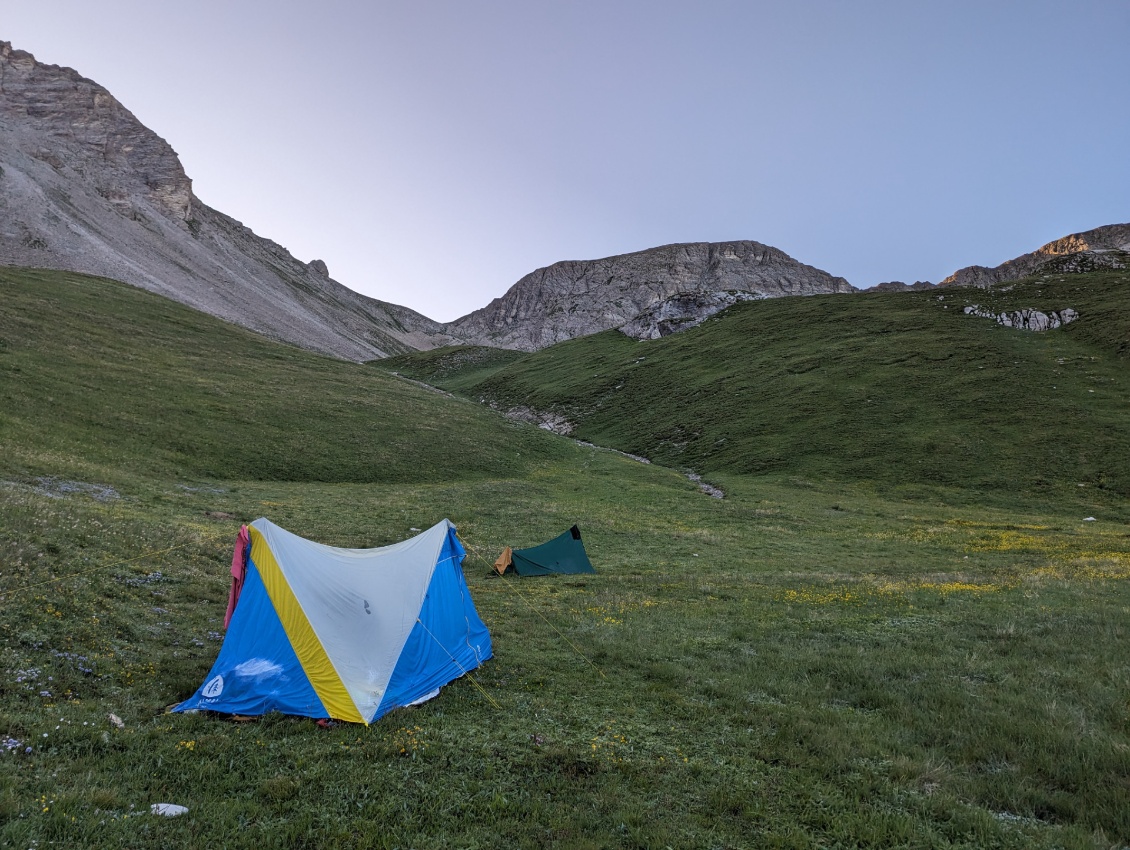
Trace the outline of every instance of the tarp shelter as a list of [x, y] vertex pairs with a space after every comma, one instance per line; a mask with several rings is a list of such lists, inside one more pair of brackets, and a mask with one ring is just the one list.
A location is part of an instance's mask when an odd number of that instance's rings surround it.
[[578, 526], [574, 525], [572, 528], [552, 540], [538, 546], [525, 549], [516, 549], [506, 548], [495, 563], [494, 568], [500, 575], [512, 571], [522, 576], [591, 573], [595, 571], [586, 553]]
[[465, 551], [448, 519], [412, 538], [390, 546], [371, 549], [345, 549], [318, 544], [291, 533], [263, 518], [249, 526], [246, 549], [238, 542], [232, 576], [245, 555], [243, 582], [217, 659], [199, 690], [172, 711], [205, 710], [244, 715], [259, 715], [274, 711], [295, 715], [369, 723], [392, 710], [432, 697], [440, 687], [477, 667], [492, 656], [490, 635], [475, 609], [460, 567]]

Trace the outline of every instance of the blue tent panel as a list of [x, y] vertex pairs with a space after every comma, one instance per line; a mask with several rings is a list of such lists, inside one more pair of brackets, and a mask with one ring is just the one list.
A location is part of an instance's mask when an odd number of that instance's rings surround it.
[[301, 666], [253, 562], [249, 558], [245, 582], [218, 657], [204, 683], [191, 697], [171, 710], [180, 712], [195, 709], [234, 714], [260, 715], [273, 711], [316, 718], [328, 718], [328, 714]]
[[416, 623], [399, 658], [374, 720], [396, 708], [408, 705], [480, 665], [492, 656], [492, 646], [488, 630], [477, 614], [461, 569], [465, 551], [451, 526], [442, 548]]

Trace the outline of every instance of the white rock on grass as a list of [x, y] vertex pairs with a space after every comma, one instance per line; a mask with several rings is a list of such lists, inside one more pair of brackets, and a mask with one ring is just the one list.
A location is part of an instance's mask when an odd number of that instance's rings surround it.
[[156, 803], [151, 806], [151, 814], [169, 817], [174, 817], [188, 813], [188, 808], [184, 806], [170, 803]]

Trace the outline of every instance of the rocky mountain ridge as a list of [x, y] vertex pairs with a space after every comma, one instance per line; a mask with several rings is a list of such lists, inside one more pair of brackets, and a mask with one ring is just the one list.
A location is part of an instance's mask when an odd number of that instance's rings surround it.
[[641, 339], [654, 338], [690, 326], [740, 300], [799, 295], [855, 292], [847, 281], [797, 261], [780, 250], [751, 240], [715, 243], [681, 243], [590, 261], [565, 261], [531, 272], [489, 305], [444, 326], [451, 335], [475, 344], [530, 351], [580, 336], [614, 328]]
[[173, 147], [143, 125], [104, 88], [69, 68], [39, 63], [32, 54], [0, 41], [0, 264], [62, 269], [105, 276], [139, 286], [272, 337], [338, 357], [361, 360], [430, 347], [445, 341], [440, 324], [406, 308], [365, 297], [332, 280], [322, 262], [301, 263], [282, 247], [199, 201]]
[[1035, 251], [1020, 256], [992, 268], [975, 265], [961, 269], [940, 282], [938, 286], [973, 286], [984, 287], [1044, 272], [1070, 273], [1105, 268], [1130, 268], [1130, 223], [1101, 226], [1091, 230], [1066, 236], [1048, 243]]
[[935, 285], [928, 281], [917, 281], [912, 284], [908, 284], [901, 281], [887, 281], [862, 290], [862, 292], [880, 292], [884, 293], [897, 292], [920, 291], [933, 289]]
[[[62, 269], [106, 276], [150, 290], [271, 337], [337, 357], [360, 361], [457, 342], [528, 351], [614, 327], [638, 339], [652, 339], [687, 328], [739, 301], [795, 295], [856, 292], [844, 279], [799, 262], [778, 249], [751, 241], [674, 244], [595, 260], [558, 262], [528, 274], [484, 308], [444, 325], [407, 308], [366, 297], [333, 280], [324, 261], [301, 262], [281, 246], [199, 201], [173, 147], [142, 124], [104, 88], [71, 69], [38, 62], [33, 55], [0, 41], [0, 264]], [[1130, 223], [1070, 235], [994, 268], [971, 265], [938, 284], [986, 286], [1042, 271], [1068, 272], [1130, 265]], [[909, 285], [893, 280], [864, 291], [893, 292], [932, 288], [925, 280]]]

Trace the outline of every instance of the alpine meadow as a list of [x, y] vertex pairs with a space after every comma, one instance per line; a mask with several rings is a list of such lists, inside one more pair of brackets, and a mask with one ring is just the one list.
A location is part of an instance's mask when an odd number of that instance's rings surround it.
[[[1130, 831], [1130, 271], [1045, 274], [987, 288], [775, 298], [738, 304], [683, 332], [644, 342], [607, 330], [527, 354], [462, 345], [357, 364], [294, 348], [123, 283], [76, 273], [0, 268], [0, 847], [683, 848], [1126, 848]], [[464, 578], [493, 642], [494, 657], [417, 708], [395, 710], [369, 726], [271, 714], [241, 723], [219, 714], [167, 714], [203, 682], [220, 648], [236, 532], [260, 515], [319, 543], [356, 548], [393, 544], [448, 517], [465, 545]], [[499, 551], [542, 543], [577, 523], [596, 574], [524, 578], [493, 573]], [[1075, 322], [1039, 333], [1002, 326], [965, 308], [1077, 310]], [[187, 806], [181, 817], [151, 816], [157, 802]]]

